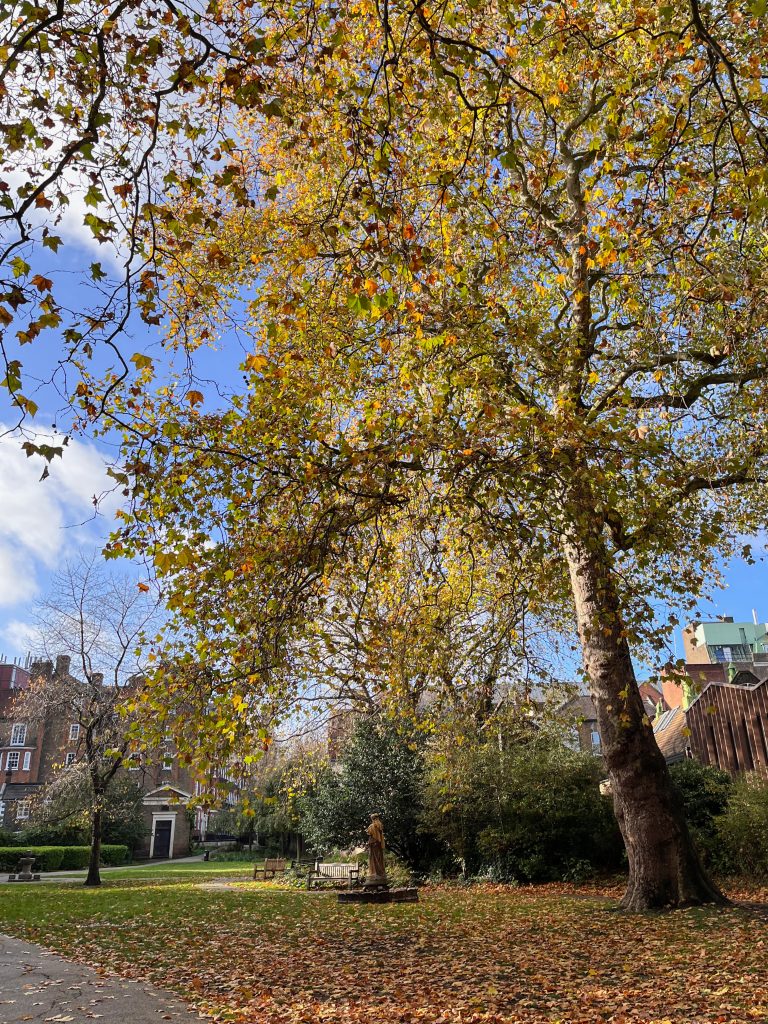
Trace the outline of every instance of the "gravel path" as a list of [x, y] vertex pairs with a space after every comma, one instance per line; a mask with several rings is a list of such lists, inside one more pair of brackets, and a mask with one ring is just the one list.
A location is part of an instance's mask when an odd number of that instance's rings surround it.
[[157, 1024], [168, 1020], [183, 1024], [193, 1024], [206, 1019], [195, 1014], [172, 994], [143, 983], [102, 976], [92, 969], [66, 960], [35, 945], [4, 935], [0, 935], [0, 1024], [14, 1024], [18, 1022], [87, 1024], [90, 1020], [98, 1020], [103, 1024]]

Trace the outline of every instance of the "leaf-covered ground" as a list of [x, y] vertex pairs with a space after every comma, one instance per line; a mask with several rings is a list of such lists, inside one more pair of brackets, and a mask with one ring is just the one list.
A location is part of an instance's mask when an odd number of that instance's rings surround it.
[[[615, 891], [561, 886], [422, 890], [420, 904], [379, 906], [338, 905], [333, 895], [315, 895], [267, 884], [216, 881], [216, 873], [191, 872], [111, 881], [98, 891], [49, 884], [33, 887], [0, 886], [0, 927], [105, 971], [148, 980], [182, 993], [195, 1007], [216, 1020], [276, 1024], [366, 1024], [432, 1022], [436, 1024], [524, 1022], [555, 1024], [746, 1022], [768, 1020], [768, 919], [742, 909], [682, 911], [664, 915], [625, 915], [614, 912]], [[736, 894], [753, 901], [768, 901], [768, 890]]]

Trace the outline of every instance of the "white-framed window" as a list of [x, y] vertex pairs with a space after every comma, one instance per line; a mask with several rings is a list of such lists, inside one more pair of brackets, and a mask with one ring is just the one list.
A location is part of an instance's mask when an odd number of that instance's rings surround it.
[[25, 751], [23, 757], [22, 770], [29, 771], [31, 766], [32, 751]]
[[29, 818], [30, 803], [26, 800], [21, 800], [16, 803], [16, 820], [25, 820]]
[[70, 725], [69, 736], [69, 741], [76, 741], [79, 739], [80, 729], [80, 725], [77, 723], [73, 723]]
[[173, 765], [173, 756], [169, 754], [165, 754], [162, 761], [162, 769], [166, 771], [172, 769]]
[[601, 746], [601, 740], [600, 735], [598, 731], [593, 729], [591, 732], [591, 744], [593, 750], [600, 750]]
[[0, 801], [0, 824], [3, 822], [5, 814], [5, 803], [4, 801]]
[[21, 723], [17, 723], [13, 725], [11, 737], [11, 746], [24, 746], [26, 739], [26, 732], [27, 728], [25, 724]]
[[65, 758], [65, 766], [69, 766], [75, 761], [76, 755], [75, 753], [70, 751], [66, 753]]
[[17, 751], [11, 751], [7, 753], [6, 762], [6, 770], [19, 770], [20, 753]]

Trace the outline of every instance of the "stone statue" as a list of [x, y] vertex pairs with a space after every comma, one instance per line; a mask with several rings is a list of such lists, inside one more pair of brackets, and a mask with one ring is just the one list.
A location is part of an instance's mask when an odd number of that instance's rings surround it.
[[372, 813], [371, 822], [366, 831], [369, 837], [368, 844], [369, 857], [368, 866], [368, 874], [364, 883], [366, 887], [384, 887], [388, 886], [384, 858], [385, 840], [382, 820], [378, 813]]

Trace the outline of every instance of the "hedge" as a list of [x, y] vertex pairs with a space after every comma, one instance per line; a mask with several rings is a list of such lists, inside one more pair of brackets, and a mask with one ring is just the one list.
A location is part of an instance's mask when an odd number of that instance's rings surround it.
[[[0, 871], [16, 871], [20, 858], [26, 854], [32, 854], [34, 858], [34, 870], [45, 872], [60, 870], [82, 869], [88, 866], [90, 855], [90, 846], [31, 846], [14, 848], [0, 847]], [[124, 864], [128, 859], [128, 847], [124, 845], [104, 844], [101, 848], [101, 864], [110, 866]]]

